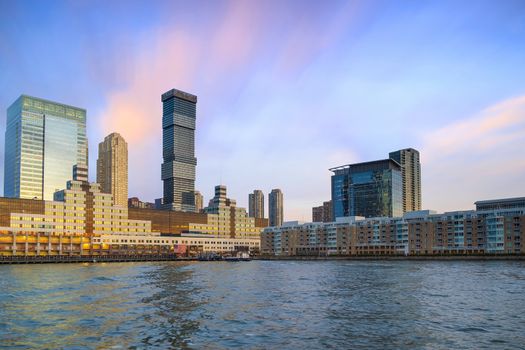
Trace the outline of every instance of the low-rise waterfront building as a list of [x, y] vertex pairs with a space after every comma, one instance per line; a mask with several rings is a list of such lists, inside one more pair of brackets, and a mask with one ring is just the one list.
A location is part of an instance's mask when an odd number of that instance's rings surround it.
[[477, 211], [481, 211], [504, 210], [513, 210], [515, 209], [519, 211], [525, 207], [525, 197], [519, 197], [515, 198], [500, 199], [490, 200], [484, 200], [475, 202], [476, 208]]
[[246, 208], [236, 207], [236, 201], [227, 197], [227, 188], [223, 185], [219, 185], [215, 187], [215, 195], [210, 201], [208, 207], [204, 208], [204, 212], [206, 215], [206, 222], [197, 222], [189, 224], [189, 232], [208, 234], [221, 237], [240, 238], [245, 239], [249, 238], [254, 239], [259, 239], [262, 229], [267, 226], [267, 220], [260, 218], [254, 218], [247, 215]]
[[[476, 254], [525, 254], [525, 206], [517, 199], [498, 200], [477, 202], [479, 210], [459, 211], [440, 214], [428, 210], [408, 212], [401, 217], [392, 218], [386, 217], [371, 218], [355, 217], [343, 217], [329, 223], [307, 223], [289, 222], [280, 227], [267, 227], [261, 235], [261, 253], [266, 255], [287, 256], [316, 255], [440, 255], [457, 254], [461, 255]], [[513, 205], [508, 203], [519, 203]]]
[[42, 201], [43, 210], [32, 212], [25, 211], [21, 212], [10, 211], [8, 224], [4, 229], [34, 233], [71, 234], [87, 234], [91, 235], [110, 234], [151, 234], [151, 222], [146, 220], [128, 220], [127, 207], [113, 205], [113, 199], [111, 194], [102, 193], [99, 184], [72, 180], [67, 182], [66, 189], [55, 192], [53, 201]]
[[258, 252], [262, 227], [255, 228], [258, 234], [248, 235], [244, 226], [238, 231], [242, 232], [236, 235], [235, 224], [230, 230], [235, 234], [227, 236], [214, 235], [218, 230], [197, 230], [198, 222], [206, 225], [218, 215], [162, 210], [130, 208], [114, 205], [112, 195], [101, 192], [99, 184], [73, 180], [67, 183], [66, 189], [56, 192], [53, 201], [6, 198], [0, 198], [0, 255], [44, 256], [53, 255], [145, 254], [174, 253], [184, 255], [205, 252], [230, 253], [234, 251], [245, 251]]
[[118, 235], [105, 235], [100, 238], [99, 242], [106, 245], [118, 246], [123, 245], [130, 246], [131, 250], [138, 249], [143, 250], [145, 246], [154, 247], [169, 247], [172, 252], [189, 252], [200, 253], [204, 252], [227, 253], [242, 251], [259, 252], [260, 244], [260, 240], [255, 238], [245, 239], [241, 239], [222, 237], [206, 234], [183, 234], [175, 236], [163, 236], [156, 234], [151, 236], [133, 235], [122, 236]]
[[76, 256], [116, 255], [123, 254], [131, 255], [160, 254], [177, 254], [182, 256], [195, 255], [201, 253], [212, 252], [222, 254], [232, 254], [239, 251], [249, 252], [253, 254], [259, 253], [260, 239], [236, 239], [206, 235], [198, 235], [186, 234], [170, 236], [163, 236], [157, 233], [149, 235], [128, 234], [124, 235], [116, 234], [91, 235], [75, 233], [71, 234], [18, 231], [4, 228], [0, 228], [0, 256], [55, 256], [59, 255]]

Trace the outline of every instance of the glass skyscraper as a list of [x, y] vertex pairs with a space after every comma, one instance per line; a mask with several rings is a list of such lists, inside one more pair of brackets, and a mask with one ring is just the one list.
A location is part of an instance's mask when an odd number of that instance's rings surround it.
[[87, 167], [88, 159], [86, 128], [86, 110], [79, 108], [38, 98], [22, 95], [7, 109], [7, 124], [5, 138], [4, 187], [4, 196], [8, 197], [53, 200], [54, 192], [65, 188], [67, 181], [72, 179], [74, 165]]
[[333, 213], [335, 218], [347, 216], [380, 217], [401, 217], [403, 214], [402, 178], [400, 164], [391, 159], [375, 161], [348, 165], [330, 169], [333, 173], [331, 180]]
[[163, 117], [162, 121], [163, 133], [163, 162], [161, 171], [163, 183], [163, 207], [167, 209], [186, 211], [195, 211], [195, 172], [197, 160], [195, 156], [195, 142], [194, 138], [196, 123], [196, 110], [197, 96], [179, 90], [173, 89], [161, 95], [163, 106]]

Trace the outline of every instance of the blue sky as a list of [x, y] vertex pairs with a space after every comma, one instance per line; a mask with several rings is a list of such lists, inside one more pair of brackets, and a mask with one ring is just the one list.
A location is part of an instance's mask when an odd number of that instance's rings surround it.
[[[272, 188], [282, 188], [285, 198], [285, 219], [310, 220], [311, 208], [330, 198], [330, 167], [355, 162], [386, 158], [389, 151], [412, 146], [422, 153], [423, 207], [441, 211], [472, 208], [474, 200], [525, 195], [525, 3], [521, 1], [356, 1], [352, 2], [278, 1], [149, 1], [88, 1], [54, 2], [0, 0], [0, 112], [0, 129], [5, 130], [5, 109], [22, 93], [87, 108], [91, 180], [95, 180], [97, 144], [112, 131], [120, 132], [129, 142], [130, 195], [149, 200], [163, 196], [160, 177], [161, 151], [161, 93], [175, 87], [198, 95], [197, 154], [197, 187], [209, 200], [216, 184], [222, 182], [240, 205], [246, 206], [248, 193], [257, 188], [269, 193]], [[3, 132], [0, 137], [1, 154], [4, 146]]]

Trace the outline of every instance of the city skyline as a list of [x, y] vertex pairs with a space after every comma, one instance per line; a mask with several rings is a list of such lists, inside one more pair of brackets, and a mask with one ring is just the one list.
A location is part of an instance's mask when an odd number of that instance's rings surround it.
[[[266, 192], [278, 186], [286, 195], [284, 220], [309, 220], [311, 208], [330, 197], [330, 167], [381, 158], [389, 150], [410, 147], [420, 150], [422, 169], [422, 208], [442, 211], [472, 208], [475, 200], [519, 196], [515, 189], [525, 188], [525, 163], [519, 149], [525, 142], [525, 73], [515, 69], [525, 58], [519, 38], [525, 33], [522, 11], [516, 11], [520, 2], [481, 3], [474, 9], [462, 4], [406, 4], [395, 9], [372, 2], [317, 4], [308, 2], [300, 12], [298, 4], [239, 2], [207, 4], [204, 12], [196, 15], [203, 2], [173, 20], [161, 14], [160, 9], [135, 2], [109, 4], [105, 15], [98, 14], [97, 6], [82, 4], [0, 3], [0, 70], [4, 78], [0, 84], [1, 127], [5, 128], [6, 108], [22, 93], [85, 108], [91, 159], [89, 180], [94, 181], [97, 142], [110, 132], [120, 132], [130, 145], [129, 195], [150, 201], [163, 195], [160, 174], [162, 108], [157, 95], [174, 87], [200, 96], [196, 137], [197, 176], [196, 187], [208, 199], [212, 197], [211, 189], [217, 183], [225, 183], [240, 206], [248, 208], [247, 194], [257, 187]], [[79, 41], [60, 57], [44, 43], [70, 40], [78, 35]], [[115, 18], [116, 25], [101, 24], [106, 15]], [[39, 65], [31, 65], [34, 49], [39, 51]], [[307, 42], [299, 35], [306, 32], [312, 34]], [[27, 23], [27, 30], [17, 29], [20, 22]], [[457, 6], [453, 15], [447, 10], [449, 6]], [[164, 42], [172, 42], [172, 48], [164, 48]], [[263, 31], [271, 21], [273, 30]], [[130, 60], [121, 62], [122, 53]], [[85, 16], [76, 23], [81, 12]]]

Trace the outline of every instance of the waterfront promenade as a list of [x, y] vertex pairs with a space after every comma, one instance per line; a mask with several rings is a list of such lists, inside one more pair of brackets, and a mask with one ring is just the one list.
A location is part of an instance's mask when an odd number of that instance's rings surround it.
[[[132, 254], [123, 254], [119, 255], [106, 255], [60, 256], [56, 255], [50, 256], [0, 256], [0, 265], [5, 264], [38, 264], [61, 263], [107, 263], [130, 262], [179, 261], [199, 261], [198, 257], [184, 257], [174, 254], [158, 254], [154, 255]], [[407, 256], [393, 255], [355, 256], [257, 256], [253, 257], [254, 260], [267, 261], [331, 261], [364, 261], [385, 260], [400, 261], [404, 260], [421, 261], [452, 261], [456, 260], [475, 261], [489, 261], [493, 260], [508, 261], [525, 261], [525, 255], [435, 255], [427, 256], [419, 255]]]
[[73, 255], [69, 256], [65, 255], [39, 256], [0, 256], [0, 264], [29, 264], [52, 263], [77, 263], [90, 262], [94, 263], [99, 262], [123, 262], [146, 261], [174, 261], [178, 260], [182, 261], [187, 260], [194, 260], [196, 259], [179, 257], [175, 254], [139, 255], [141, 254], [124, 254], [122, 255], [85, 255], [81, 256], [77, 255]]
[[[50, 256], [0, 256], [0, 265], [5, 264], [38, 264], [61, 263], [107, 263], [130, 262], [179, 261], [199, 261], [198, 257], [184, 257], [173, 254], [158, 254], [154, 255], [132, 254], [124, 254], [120, 255], [106, 255], [60, 256], [56, 255]], [[254, 260], [267, 261], [340, 261], [350, 260], [359, 261], [389, 260], [398, 261], [402, 260], [425, 261], [452, 261], [456, 260], [475, 261], [488, 261], [492, 260], [509, 261], [525, 261], [525, 255], [486, 255], [439, 255], [425, 256], [421, 255], [405, 256], [381, 256], [377, 255], [371, 256], [295, 256], [291, 257], [287, 256], [257, 256], [253, 257]]]

